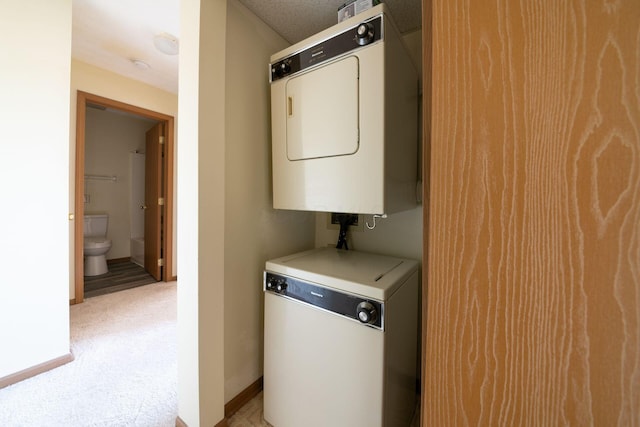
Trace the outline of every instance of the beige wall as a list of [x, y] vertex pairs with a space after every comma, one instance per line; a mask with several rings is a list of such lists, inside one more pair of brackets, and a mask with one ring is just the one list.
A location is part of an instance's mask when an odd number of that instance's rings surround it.
[[130, 193], [131, 189], [131, 172], [130, 153], [136, 150], [145, 153], [145, 132], [154, 125], [156, 121], [110, 111], [87, 108], [86, 114], [85, 137], [85, 175], [115, 176], [117, 181], [110, 181], [86, 179], [84, 193], [87, 197], [84, 205], [85, 213], [107, 213], [109, 217], [107, 237], [112, 240], [112, 246], [107, 255], [107, 259], [116, 259], [130, 257], [131, 217]]
[[225, 195], [225, 342], [225, 402], [227, 402], [260, 377], [263, 371], [262, 351], [263, 347], [263, 306], [262, 273], [267, 259], [314, 247], [314, 213], [277, 210], [272, 209], [270, 116], [269, 112], [270, 92], [267, 67], [270, 55], [287, 46], [286, 42], [235, 0], [229, 0], [227, 12], [226, 84], [227, 88], [226, 104]]
[[[392, 256], [408, 258], [420, 261], [422, 257], [422, 204], [414, 209], [393, 214], [384, 219], [376, 219], [376, 226], [372, 231], [366, 227], [365, 222], [373, 224], [372, 215], [359, 215], [359, 227], [350, 227], [347, 236], [347, 240], [350, 250], [378, 253]], [[339, 229], [337, 225], [329, 225], [330, 213], [317, 213], [315, 227], [315, 247], [328, 246], [335, 246], [337, 242]]]
[[224, 272], [225, 171], [225, 67], [221, 66], [225, 56], [226, 18], [226, 0], [208, 0], [204, 1], [181, 1], [181, 42], [179, 84], [180, 125], [178, 129], [179, 139], [177, 154], [179, 179], [178, 183], [178, 267], [180, 276], [178, 290], [178, 410], [180, 418], [191, 427], [212, 426], [224, 418]]
[[[157, 112], [172, 116], [176, 119], [175, 123], [176, 134], [179, 126], [178, 117], [178, 98], [176, 94], [170, 93], [76, 60], [71, 60], [71, 97], [69, 129], [70, 139], [69, 161], [70, 165], [69, 198], [69, 212], [74, 212], [75, 188], [75, 149], [76, 127], [76, 97], [77, 91], [83, 91]], [[74, 259], [73, 254], [74, 230], [71, 226], [69, 232], [70, 258], [69, 271], [74, 272]], [[173, 270], [175, 275], [177, 271], [177, 227], [174, 227]], [[74, 277], [72, 273], [69, 282], [69, 299], [75, 298]], [[177, 216], [177, 207], [174, 202], [174, 222]], [[174, 190], [176, 188], [177, 172], [174, 176]], [[179, 144], [176, 136], [175, 143], [176, 149]], [[178, 197], [174, 193], [174, 200]]]
[[34, 0], [27, 2], [1, 2], [0, 24], [5, 40], [0, 46], [1, 65], [0, 70], [0, 124], [3, 136], [0, 145], [0, 233], [0, 257], [2, 268], [0, 283], [0, 379], [17, 372], [69, 354], [69, 308], [68, 304], [69, 264], [68, 231], [70, 227], [68, 187], [69, 175], [69, 131], [68, 127], [72, 0]]

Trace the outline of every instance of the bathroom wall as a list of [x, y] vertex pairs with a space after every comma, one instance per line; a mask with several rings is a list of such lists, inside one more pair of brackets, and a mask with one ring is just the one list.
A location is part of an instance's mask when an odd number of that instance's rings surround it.
[[117, 177], [116, 182], [85, 179], [85, 213], [109, 213], [108, 237], [112, 240], [112, 248], [107, 254], [107, 260], [130, 257], [130, 191], [131, 185], [130, 152], [137, 150], [143, 153], [145, 148], [145, 132], [157, 122], [152, 120], [137, 117], [118, 112], [87, 108], [86, 117], [85, 156], [85, 175], [104, 175]]

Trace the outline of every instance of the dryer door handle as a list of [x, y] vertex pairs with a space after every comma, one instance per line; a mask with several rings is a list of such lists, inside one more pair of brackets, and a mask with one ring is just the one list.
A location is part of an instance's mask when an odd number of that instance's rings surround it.
[[288, 116], [291, 117], [293, 116], [293, 97], [289, 96], [288, 95], [287, 102], [287, 108]]

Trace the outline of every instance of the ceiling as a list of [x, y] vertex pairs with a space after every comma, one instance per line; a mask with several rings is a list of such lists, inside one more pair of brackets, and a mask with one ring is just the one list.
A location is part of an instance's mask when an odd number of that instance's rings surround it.
[[[153, 36], [165, 32], [179, 37], [179, 0], [73, 0], [72, 45], [72, 57], [79, 60], [133, 79], [141, 81], [170, 92], [177, 93], [178, 87], [178, 55], [171, 56], [161, 53], [154, 47]], [[130, 59], [139, 59], [149, 64], [150, 68], [145, 70], [137, 68]]]
[[[73, 0], [73, 20], [72, 57], [79, 60], [173, 93], [178, 93], [178, 55], [167, 55], [156, 50], [153, 37], [164, 32], [179, 39], [179, 0]], [[337, 9], [347, 0], [238, 0], [291, 44], [302, 40], [337, 23]], [[402, 34], [419, 29], [421, 24], [421, 0], [385, 0], [387, 6]], [[138, 60], [148, 64], [149, 69], [140, 69], [132, 60]]]
[[[292, 45], [337, 23], [337, 10], [348, 0], [274, 0], [270, 1], [258, 0], [238, 0]], [[411, 32], [421, 27], [421, 0], [386, 0], [384, 1], [401, 33]]]

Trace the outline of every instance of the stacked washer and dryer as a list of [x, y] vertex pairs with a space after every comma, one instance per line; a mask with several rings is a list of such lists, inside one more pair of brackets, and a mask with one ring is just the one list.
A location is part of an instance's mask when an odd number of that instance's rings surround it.
[[[265, 304], [264, 333], [264, 419], [276, 427], [336, 427], [409, 426], [415, 408], [418, 353], [419, 266], [417, 261], [390, 256], [331, 248], [317, 248], [266, 262], [264, 277]], [[273, 186], [274, 208], [326, 212], [343, 212], [382, 216], [416, 207], [418, 78], [405, 46], [383, 3], [271, 56], [269, 71], [271, 88]]]

